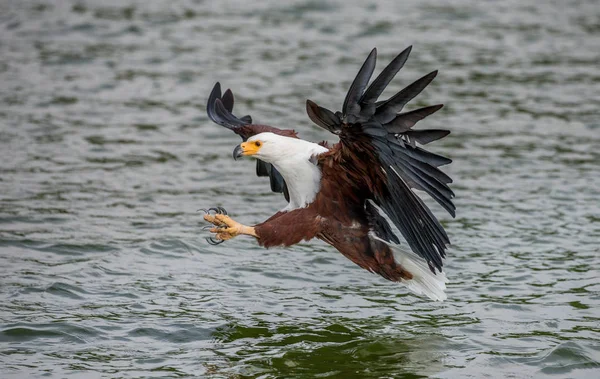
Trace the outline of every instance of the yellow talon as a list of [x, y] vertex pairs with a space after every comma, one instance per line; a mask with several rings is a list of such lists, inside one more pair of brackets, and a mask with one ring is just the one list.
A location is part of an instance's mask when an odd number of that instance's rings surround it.
[[226, 224], [224, 224], [215, 216], [220, 216], [218, 215], [214, 216], [209, 214], [207, 214], [203, 216], [204, 220], [209, 222], [217, 226], [223, 226]]
[[228, 216], [223, 214], [217, 214], [213, 215], [207, 214], [203, 216], [205, 221], [209, 222], [216, 226], [216, 227], [209, 229], [210, 232], [216, 234], [215, 237], [221, 240], [228, 240], [242, 234], [250, 235], [256, 237], [257, 236], [253, 227], [249, 227], [241, 224], [235, 221]]

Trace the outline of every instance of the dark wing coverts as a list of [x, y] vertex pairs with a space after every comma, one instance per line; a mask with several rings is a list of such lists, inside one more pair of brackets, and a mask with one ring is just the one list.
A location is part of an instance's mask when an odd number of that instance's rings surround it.
[[[437, 167], [451, 163], [448, 158], [427, 151], [416, 145], [425, 145], [448, 135], [449, 131], [436, 129], [412, 130], [416, 123], [442, 108], [441, 104], [400, 113], [406, 104], [420, 93], [437, 76], [437, 70], [427, 74], [385, 101], [377, 101], [386, 87], [405, 63], [411, 51], [410, 47], [398, 55], [377, 77], [367, 88], [370, 79], [374, 71], [377, 51], [373, 49], [351, 85], [343, 104], [342, 111], [334, 113], [307, 99], [307, 111], [310, 119], [319, 126], [339, 135], [341, 144], [352, 150], [354, 141], [368, 142], [372, 147], [386, 176], [386, 185], [374, 193], [373, 200], [390, 218], [406, 239], [412, 250], [427, 260], [431, 270], [435, 273], [434, 267], [441, 271], [442, 262], [449, 239], [442, 226], [411, 188], [425, 191], [454, 217], [455, 207], [451, 199], [455, 196], [448, 184], [453, 181]], [[368, 216], [383, 240], [392, 240], [390, 228], [380, 224], [374, 207], [367, 205]]]

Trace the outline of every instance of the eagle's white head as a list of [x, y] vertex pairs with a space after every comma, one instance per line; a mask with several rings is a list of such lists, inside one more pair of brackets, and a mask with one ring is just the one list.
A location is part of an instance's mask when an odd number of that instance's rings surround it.
[[251, 156], [273, 165], [281, 174], [286, 182], [291, 201], [284, 210], [290, 210], [305, 207], [313, 201], [320, 187], [321, 172], [312, 158], [320, 154], [328, 151], [328, 149], [317, 144], [296, 138], [282, 136], [269, 132], [265, 132], [253, 136], [235, 148], [233, 154], [234, 159], [244, 156]]
[[234, 159], [244, 156], [251, 156], [260, 160], [277, 165], [283, 161], [290, 161], [309, 160], [313, 156], [328, 151], [327, 149], [317, 144], [296, 138], [281, 136], [270, 132], [266, 132], [252, 136], [245, 142], [239, 145], [234, 151]]

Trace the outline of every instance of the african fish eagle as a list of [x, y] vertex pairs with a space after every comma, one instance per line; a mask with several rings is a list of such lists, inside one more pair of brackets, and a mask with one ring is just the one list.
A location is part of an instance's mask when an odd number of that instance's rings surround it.
[[[307, 99], [306, 107], [309, 118], [317, 125], [337, 135], [340, 141], [332, 146], [325, 142], [318, 144], [299, 139], [295, 131], [254, 123], [250, 116], [237, 117], [233, 115], [234, 96], [228, 88], [222, 95], [220, 84], [216, 83], [208, 99], [207, 110], [210, 119], [240, 135], [244, 141], [233, 150], [234, 160], [247, 155], [256, 158], [256, 175], [269, 177], [272, 191], [284, 194], [288, 205], [263, 222], [253, 226], [243, 225], [231, 219], [221, 206], [207, 211], [203, 218], [214, 225], [209, 230], [216, 235], [207, 239], [214, 245], [239, 235], [253, 236], [262, 247], [291, 246], [303, 240], [318, 238], [331, 245], [354, 263], [391, 281], [402, 283], [415, 293], [440, 301], [445, 300], [446, 276], [442, 271], [443, 261], [450, 241], [443, 227], [413, 189], [425, 191], [454, 217], [453, 191], [447, 185], [453, 181], [438, 167], [451, 163], [450, 159], [427, 151], [420, 147], [449, 135], [449, 131], [437, 129], [412, 130], [416, 123], [442, 108], [442, 104], [425, 107], [402, 113], [404, 106], [424, 89], [437, 75], [437, 70], [427, 74], [386, 100], [378, 101], [379, 96], [405, 63], [411, 50], [409, 46], [393, 59], [389, 65], [367, 86], [374, 71], [377, 52], [374, 48], [360, 69], [345, 98], [341, 112], [333, 112]], [[412, 251], [398, 246], [401, 242], [382, 213], [386, 214], [405, 238]]]

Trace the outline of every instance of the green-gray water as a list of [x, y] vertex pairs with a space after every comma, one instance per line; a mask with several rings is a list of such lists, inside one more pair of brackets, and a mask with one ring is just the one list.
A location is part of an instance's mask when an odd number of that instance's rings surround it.
[[[558, 2], [464, 0], [446, 5], [432, 1], [240, 2], [220, 1], [5, 1], [0, 3], [0, 377], [133, 378], [158, 377], [365, 378], [600, 377], [600, 69], [600, 8], [595, 1]], [[269, 193], [265, 179], [256, 178], [251, 160], [233, 162], [231, 152], [239, 137], [208, 121], [203, 106], [216, 80], [235, 91], [239, 114], [250, 113], [256, 121], [298, 130], [304, 139], [335, 139], [309, 122], [303, 107], [307, 97], [331, 109], [339, 109], [348, 86], [371, 48], [378, 47], [381, 65], [412, 43], [414, 52], [392, 86], [396, 90], [434, 69], [441, 69], [437, 80], [408, 108], [445, 102], [445, 108], [418, 126], [452, 129], [451, 135], [431, 148], [455, 160], [445, 171], [455, 179], [457, 218], [452, 219], [430, 201], [454, 243], [447, 261], [448, 301], [432, 303], [357, 267], [333, 249], [316, 240], [287, 249], [262, 250], [249, 238], [239, 238], [218, 246], [207, 245], [198, 208], [221, 204], [239, 221], [249, 224], [261, 221], [285, 205], [282, 196]]]

